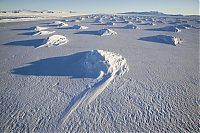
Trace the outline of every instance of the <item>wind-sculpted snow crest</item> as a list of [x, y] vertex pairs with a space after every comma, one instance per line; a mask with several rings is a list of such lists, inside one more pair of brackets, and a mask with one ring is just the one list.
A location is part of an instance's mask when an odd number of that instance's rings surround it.
[[59, 35], [53, 35], [47, 38], [43, 41], [43, 45], [42, 45], [36, 48], [47, 47], [58, 46], [68, 43], [69, 41], [65, 36]]
[[128, 72], [129, 68], [126, 59], [121, 56], [121, 55], [106, 51], [100, 50], [94, 50], [86, 53], [84, 57], [80, 59], [78, 64], [81, 64], [84, 70], [86, 75], [89, 75], [96, 78], [94, 84], [89, 84], [87, 88], [80, 93], [79, 94], [79, 95], [74, 97], [73, 99], [62, 113], [58, 126], [62, 126], [71, 114], [72, 113], [79, 107], [81, 107], [85, 106], [89, 104], [97, 98], [105, 89], [117, 76], [121, 76], [125, 73]]

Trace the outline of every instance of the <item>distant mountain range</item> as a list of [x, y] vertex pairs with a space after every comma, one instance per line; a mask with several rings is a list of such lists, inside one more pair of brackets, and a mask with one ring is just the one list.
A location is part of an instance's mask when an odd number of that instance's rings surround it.
[[154, 11], [150, 11], [148, 12], [131, 12], [117, 13], [120, 14], [128, 14], [141, 15], [146, 15], [159, 16], [184, 16], [180, 14], [175, 15], [162, 13], [163, 12]]
[[[29, 10], [24, 9], [20, 10], [16, 10], [4, 11], [0, 11], [0, 13], [18, 13], [22, 12], [29, 13], [55, 13], [55, 11], [47, 10], [35, 11], [37, 10]], [[71, 11], [68, 12], [71, 13], [75, 13], [77, 12]], [[57, 11], [59, 13], [63, 13], [61, 11]]]

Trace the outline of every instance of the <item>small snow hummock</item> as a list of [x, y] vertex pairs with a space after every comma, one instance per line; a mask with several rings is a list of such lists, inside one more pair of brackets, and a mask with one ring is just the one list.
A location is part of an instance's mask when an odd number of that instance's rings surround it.
[[163, 31], [177, 32], [181, 32], [182, 31], [178, 28], [174, 26], [165, 26], [167, 27], [159, 28], [159, 29]]
[[101, 50], [93, 50], [89, 52], [88, 52], [84, 58], [83, 63], [84, 63], [83, 66], [86, 73], [86, 74], [90, 74], [90, 75], [95, 73], [96, 71], [99, 77], [100, 76], [110, 75], [111, 76], [122, 75], [126, 72], [128, 71], [128, 66], [125, 58], [124, 58], [120, 55], [115, 53]]
[[42, 31], [35, 31], [37, 32], [33, 35], [47, 35], [55, 33], [55, 31], [46, 31], [40, 30]]
[[132, 24], [129, 24], [123, 27], [126, 29], [138, 29], [140, 28]]
[[48, 25], [52, 26], [65, 27], [67, 27], [69, 25], [65, 23], [60, 21], [55, 21], [52, 23]]
[[59, 46], [67, 43], [68, 42], [70, 41], [64, 36], [60, 35], [53, 35], [47, 38], [43, 41], [43, 45], [42, 45], [36, 48], [46, 47]]
[[176, 46], [177, 44], [181, 44], [182, 43], [182, 39], [181, 39], [177, 37], [165, 35], [157, 35], [155, 36], [143, 37], [139, 39], [141, 40], [153, 42], [161, 43], [168, 44]]
[[48, 27], [44, 27], [36, 26], [32, 28], [36, 31], [40, 31], [48, 29]]
[[79, 25], [75, 25], [71, 28], [76, 29], [88, 29], [88, 27]]
[[98, 34], [101, 36], [112, 35], [116, 35], [118, 33], [110, 29], [105, 28], [100, 30], [99, 29]]
[[158, 35], [155, 37], [159, 40], [163, 41], [165, 43], [176, 45], [181, 43], [182, 41], [183, 40], [177, 37], [170, 36], [164, 35]]

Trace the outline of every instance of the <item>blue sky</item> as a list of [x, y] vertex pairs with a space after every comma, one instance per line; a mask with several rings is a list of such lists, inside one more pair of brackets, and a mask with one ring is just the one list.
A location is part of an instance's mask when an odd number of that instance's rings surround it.
[[160, 11], [165, 13], [180, 14], [199, 14], [199, 0], [0, 0], [0, 10], [5, 10], [22, 9], [41, 10], [45, 10], [45, 9], [49, 10], [68, 11], [70, 10], [80, 12], [102, 13], [112, 13], [130, 11]]

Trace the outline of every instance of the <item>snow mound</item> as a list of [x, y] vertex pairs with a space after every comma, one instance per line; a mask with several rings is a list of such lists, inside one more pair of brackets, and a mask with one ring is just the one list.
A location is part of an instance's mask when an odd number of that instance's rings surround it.
[[181, 32], [182, 31], [178, 28], [174, 26], [167, 26], [159, 29], [163, 31], [177, 32]]
[[69, 25], [65, 23], [60, 21], [55, 21], [52, 23], [48, 25], [52, 26], [56, 26], [61, 27], [67, 26]]
[[33, 35], [47, 35], [55, 33], [55, 31], [46, 31], [40, 30], [42, 31], [38, 31]]
[[129, 24], [123, 27], [126, 29], [138, 29], [140, 28], [132, 24]]
[[36, 48], [44, 47], [46, 47], [59, 46], [65, 44], [70, 41], [64, 36], [60, 35], [53, 35], [47, 38], [43, 41], [43, 45], [42, 45]]
[[[92, 75], [90, 74], [95, 74], [96, 71], [97, 73], [97, 74], [102, 76], [108, 74], [112, 76], [117, 75], [122, 75], [126, 72], [128, 71], [128, 66], [125, 59], [121, 56], [121, 55], [110, 52], [105, 51], [101, 50], [94, 50], [92, 51], [87, 53], [85, 57], [83, 63], [84, 61], [84, 69], [86, 73]], [[103, 72], [103, 75], [102, 74]]]
[[75, 25], [71, 28], [76, 29], [88, 29], [88, 27], [79, 25]]
[[104, 28], [104, 29], [99, 30], [98, 33], [100, 36], [112, 35], [116, 35], [118, 33], [114, 31], [113, 30]]
[[40, 31], [48, 29], [48, 27], [44, 27], [36, 26], [32, 28], [36, 31]]
[[72, 98], [76, 100], [72, 100], [62, 114], [58, 125], [60, 126], [67, 121], [68, 117], [79, 107], [81, 107], [85, 106], [89, 104], [96, 99], [117, 76], [121, 76], [128, 72], [129, 68], [125, 58], [124, 58], [120, 55], [115, 53], [101, 50], [95, 50], [87, 52], [86, 53], [82, 58], [80, 61], [83, 65], [82, 67], [86, 74], [91, 75], [97, 77], [96, 80], [93, 85], [89, 83], [87, 89], [82, 92], [74, 98]]
[[176, 46], [177, 44], [181, 44], [182, 43], [182, 39], [181, 39], [177, 37], [164, 35], [159, 35], [155, 36], [145, 37], [138, 39], [141, 40], [153, 42], [162, 43], [173, 45]]

